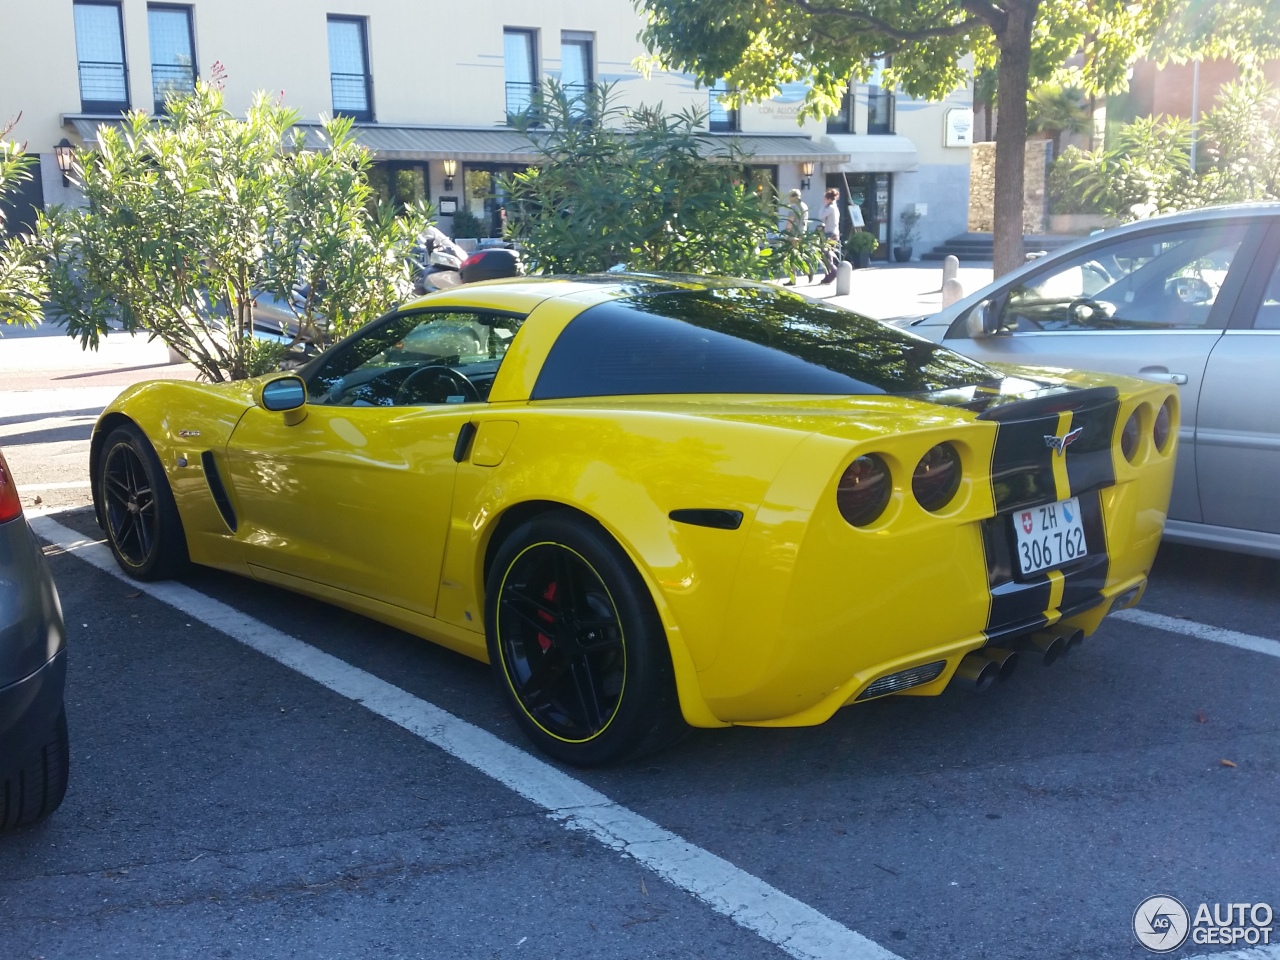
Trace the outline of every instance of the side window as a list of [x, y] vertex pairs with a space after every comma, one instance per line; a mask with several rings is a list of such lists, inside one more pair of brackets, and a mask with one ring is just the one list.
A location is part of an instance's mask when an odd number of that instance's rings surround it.
[[1233, 224], [1208, 226], [1118, 240], [1031, 276], [1010, 291], [1001, 315], [1001, 326], [1016, 331], [1179, 329], [1207, 328], [1215, 301], [1245, 237], [1247, 225]]
[[443, 310], [399, 315], [331, 354], [312, 377], [308, 386], [310, 402], [325, 405], [354, 406], [405, 406], [485, 402], [503, 358], [523, 318], [467, 311]]
[[1254, 322], [1254, 329], [1265, 330], [1280, 330], [1280, 262], [1277, 262], [1265, 291]]

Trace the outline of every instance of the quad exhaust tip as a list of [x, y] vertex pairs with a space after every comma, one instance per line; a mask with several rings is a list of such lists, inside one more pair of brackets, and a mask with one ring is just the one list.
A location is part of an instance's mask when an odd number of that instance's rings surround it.
[[1001, 648], [989, 647], [971, 652], [964, 657], [956, 671], [956, 677], [967, 682], [976, 691], [986, 691], [994, 682], [1007, 680], [1016, 668], [1019, 657], [1017, 651]]
[[1029, 650], [1038, 653], [1044, 666], [1049, 666], [1059, 658], [1066, 655], [1080, 645], [1084, 636], [1082, 629], [1070, 627], [1065, 627], [1034, 633], [1028, 639]]

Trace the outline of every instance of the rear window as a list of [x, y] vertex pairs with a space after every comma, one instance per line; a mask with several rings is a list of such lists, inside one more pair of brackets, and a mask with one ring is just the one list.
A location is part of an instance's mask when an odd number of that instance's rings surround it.
[[589, 308], [568, 324], [551, 349], [534, 388], [532, 400], [658, 394], [908, 394], [955, 388], [1001, 379], [995, 371], [938, 345], [854, 313], [784, 292], [750, 286], [651, 294], [615, 300]]

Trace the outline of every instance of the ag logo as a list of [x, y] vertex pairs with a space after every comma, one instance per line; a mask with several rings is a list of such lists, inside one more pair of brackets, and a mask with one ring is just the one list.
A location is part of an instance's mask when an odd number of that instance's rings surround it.
[[1190, 918], [1185, 906], [1175, 898], [1164, 896], [1153, 896], [1143, 901], [1136, 910], [1133, 919], [1134, 932], [1140, 944], [1152, 952], [1167, 953], [1178, 949], [1186, 940], [1189, 932]]
[[1021, 526], [1025, 533], [1029, 534], [1032, 532], [1033, 526], [1032, 514], [1028, 511], [1024, 511], [1021, 515]]

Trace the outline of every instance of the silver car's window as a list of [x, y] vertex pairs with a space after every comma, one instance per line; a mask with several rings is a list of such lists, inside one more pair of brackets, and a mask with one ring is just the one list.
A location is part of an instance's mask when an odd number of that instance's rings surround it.
[[1280, 262], [1277, 263], [1265, 292], [1254, 322], [1254, 328], [1262, 330], [1280, 330]]
[[323, 363], [308, 384], [310, 402], [328, 405], [355, 406], [407, 406], [485, 402], [504, 356], [523, 318], [466, 311], [436, 311], [400, 316], [339, 348]]
[[1037, 331], [1205, 328], [1209, 325], [1214, 304], [1245, 236], [1246, 225], [1232, 224], [1199, 227], [1117, 240], [1033, 275], [1011, 290], [1001, 315], [1002, 326], [1018, 331]]

